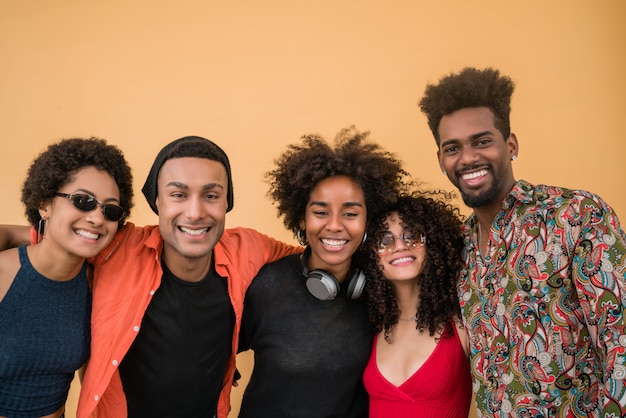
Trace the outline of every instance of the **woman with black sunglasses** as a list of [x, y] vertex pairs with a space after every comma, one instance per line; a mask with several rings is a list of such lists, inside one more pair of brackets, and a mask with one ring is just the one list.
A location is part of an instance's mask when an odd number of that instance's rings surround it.
[[471, 382], [466, 333], [461, 323], [461, 313], [456, 291], [456, 277], [462, 265], [461, 253], [463, 242], [459, 212], [446, 202], [449, 195], [425, 192], [400, 197], [395, 205], [389, 207], [386, 214], [373, 221], [368, 240], [369, 258], [363, 269], [367, 277], [366, 288], [368, 295], [369, 316], [377, 332], [363, 379], [369, 396], [370, 418], [395, 417], [431, 417], [464, 418], [468, 416], [471, 399]]
[[90, 273], [86, 260], [95, 256], [110, 244], [119, 227], [123, 226], [132, 206], [132, 177], [130, 168], [120, 150], [101, 139], [67, 139], [51, 145], [33, 161], [22, 189], [22, 201], [26, 208], [26, 216], [37, 232], [37, 243], [0, 252], [0, 417], [22, 416], [55, 417], [63, 416], [69, 389], [75, 371], [85, 363], [89, 355], [91, 298], [89, 285]]

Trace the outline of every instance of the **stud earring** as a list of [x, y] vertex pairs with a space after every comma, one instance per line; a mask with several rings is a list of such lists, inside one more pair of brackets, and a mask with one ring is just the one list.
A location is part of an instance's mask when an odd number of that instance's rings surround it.
[[511, 161], [515, 161], [517, 157], [518, 156], [514, 155], [511, 157]]
[[447, 176], [447, 174], [446, 170], [442, 170], [443, 175], [446, 176]]

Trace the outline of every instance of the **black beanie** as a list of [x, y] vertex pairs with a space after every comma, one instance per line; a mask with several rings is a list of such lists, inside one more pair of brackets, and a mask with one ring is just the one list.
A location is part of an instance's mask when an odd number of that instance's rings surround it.
[[205, 138], [194, 136], [187, 136], [171, 142], [162, 148], [156, 157], [145, 182], [142, 191], [148, 203], [153, 211], [157, 214], [156, 200], [158, 192], [157, 178], [161, 168], [166, 161], [173, 158], [182, 158], [186, 157], [199, 158], [204, 158], [219, 162], [225, 166], [228, 179], [227, 201], [228, 205], [226, 213], [233, 209], [233, 190], [231, 170], [228, 158], [225, 152], [213, 142]]

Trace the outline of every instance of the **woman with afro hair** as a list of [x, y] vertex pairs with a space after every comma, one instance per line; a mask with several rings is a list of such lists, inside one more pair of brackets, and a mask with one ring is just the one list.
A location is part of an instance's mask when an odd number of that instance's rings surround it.
[[368, 417], [368, 400], [362, 381], [362, 375], [368, 359], [373, 332], [367, 317], [366, 305], [361, 297], [366, 281], [357, 261], [363, 251], [367, 222], [394, 202], [400, 190], [404, 188], [403, 178], [407, 175], [398, 159], [375, 143], [368, 141], [368, 134], [349, 128], [340, 131], [333, 146], [317, 135], [305, 136], [300, 144], [291, 144], [276, 162], [276, 168], [267, 174], [270, 185], [269, 195], [277, 205], [285, 225], [305, 248], [303, 255], [293, 255], [263, 267], [246, 293], [240, 338], [242, 350], [253, 349], [255, 356], [254, 368], [242, 401], [239, 417], [270, 418]]
[[370, 249], [368, 261], [364, 265], [370, 319], [377, 333], [374, 338], [370, 358], [364, 373], [364, 382], [370, 398], [370, 418], [394, 417], [467, 417], [471, 400], [471, 382], [466, 333], [462, 325], [460, 307], [456, 290], [456, 279], [462, 265], [461, 255], [463, 243], [461, 219], [457, 210], [445, 201], [450, 197], [447, 193], [422, 191], [399, 197], [398, 201], [372, 223], [367, 243]]
[[70, 385], [75, 373], [89, 357], [91, 300], [90, 287], [91, 272], [86, 260], [97, 255], [111, 243], [116, 232], [124, 224], [132, 206], [132, 180], [131, 171], [121, 151], [116, 147], [96, 138], [84, 139], [65, 139], [51, 145], [35, 159], [30, 167], [22, 189], [22, 201], [25, 205], [27, 219], [38, 235], [36, 244], [9, 249], [0, 253], [0, 417], [59, 417], [63, 415]]

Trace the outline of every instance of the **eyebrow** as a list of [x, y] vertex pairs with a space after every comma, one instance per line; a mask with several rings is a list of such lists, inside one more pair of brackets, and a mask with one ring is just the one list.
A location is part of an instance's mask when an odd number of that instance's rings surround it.
[[[470, 135], [470, 140], [475, 140], [486, 135], [493, 135], [493, 131], [488, 130], [480, 132]], [[460, 142], [460, 139], [456, 138], [452, 138], [444, 142], [442, 142], [440, 146], [444, 146], [448, 145], [452, 143]]]
[[[165, 187], [173, 187], [182, 189], [186, 190], [190, 189], [188, 185], [184, 183], [174, 181], [172, 182], [167, 183]], [[203, 191], [204, 190], [208, 190], [218, 188], [223, 190], [224, 188], [223, 184], [217, 183], [209, 183], [202, 186]]]
[[491, 135], [495, 134], [491, 131], [489, 130], [485, 130], [487, 131], [484, 131], [471, 135], [470, 139], [477, 139], [486, 135]]
[[[357, 202], [346, 202], [342, 204], [342, 207], [363, 207], [365, 206], [361, 203]], [[309, 207], [314, 205], [326, 207], [328, 206], [328, 203], [323, 201], [313, 201], [309, 203]]]

